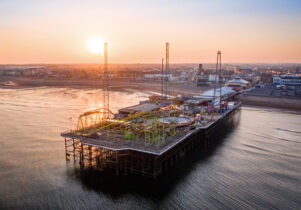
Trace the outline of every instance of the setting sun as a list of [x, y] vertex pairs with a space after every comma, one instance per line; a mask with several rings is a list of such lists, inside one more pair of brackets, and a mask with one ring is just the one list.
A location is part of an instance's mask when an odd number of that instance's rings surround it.
[[99, 38], [95, 37], [96, 38], [89, 39], [86, 44], [86, 49], [91, 53], [99, 55], [103, 55], [104, 49], [104, 41]]

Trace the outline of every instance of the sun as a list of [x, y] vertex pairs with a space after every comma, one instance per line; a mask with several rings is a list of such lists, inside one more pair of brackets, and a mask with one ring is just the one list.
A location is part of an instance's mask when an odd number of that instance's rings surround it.
[[98, 55], [102, 55], [104, 51], [104, 41], [101, 39], [97, 37], [95, 37], [90, 39], [89, 39], [86, 44], [86, 48], [90, 53]]

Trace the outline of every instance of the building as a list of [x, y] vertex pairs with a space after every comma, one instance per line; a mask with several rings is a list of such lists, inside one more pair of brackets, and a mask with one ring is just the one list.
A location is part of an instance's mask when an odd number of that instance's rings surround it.
[[208, 76], [208, 72], [204, 70], [202, 64], [199, 64], [199, 68], [196, 76], [197, 86], [204, 86], [209, 85]]
[[199, 67], [194, 69], [192, 74], [191, 79], [192, 81], [196, 82], [197, 86], [201, 86], [210, 84], [208, 82], [208, 75], [207, 71], [203, 69], [203, 65], [201, 64], [199, 64]]
[[300, 86], [301, 84], [301, 76], [291, 75], [283, 75], [281, 76], [273, 77], [273, 84], [278, 85], [285, 85]]
[[238, 87], [242, 88], [247, 89], [251, 87], [251, 83], [248, 81], [244, 80], [239, 77], [236, 77], [236, 78], [229, 81], [225, 83], [225, 86], [234, 87]]
[[215, 83], [213, 82], [219, 82], [219, 75], [213, 74], [209, 74], [209, 82]]
[[162, 78], [165, 78], [166, 80], [170, 80], [171, 75], [169, 74], [162, 74], [164, 75], [157, 73], [153, 74], [146, 74], [144, 75], [144, 79], [149, 80], [162, 80]]
[[262, 73], [260, 76], [260, 78], [261, 82], [266, 83], [272, 83], [273, 81], [273, 77], [272, 73]]
[[220, 80], [224, 83], [234, 78], [235, 78], [235, 76], [234, 71], [232, 71], [222, 70], [221, 76]]
[[234, 73], [238, 74], [241, 73], [239, 67], [238, 66], [234, 66]]

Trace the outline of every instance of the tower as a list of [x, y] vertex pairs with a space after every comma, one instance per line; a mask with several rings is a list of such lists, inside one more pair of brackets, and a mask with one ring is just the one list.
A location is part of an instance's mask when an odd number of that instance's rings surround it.
[[165, 75], [165, 79], [166, 81], [164, 83], [164, 95], [166, 98], [170, 95], [170, 91], [168, 86], [169, 76], [169, 44], [170, 43], [166, 42], [166, 60]]
[[106, 110], [107, 108], [107, 112], [105, 112], [105, 114], [104, 118], [108, 118], [109, 116], [109, 82], [108, 65], [107, 47], [107, 42], [105, 42], [104, 45], [104, 60], [103, 77], [103, 106]]
[[162, 84], [161, 85], [161, 97], [165, 96], [164, 95], [164, 79], [165, 81], [164, 72], [164, 60], [162, 57], [161, 75], [162, 82], [161, 80]]
[[[216, 97], [217, 79], [218, 74], [220, 78], [221, 72], [221, 51], [219, 51], [218, 50], [217, 55], [216, 69], [215, 76], [214, 88], [213, 103], [212, 101], [214, 107], [214, 105]], [[221, 105], [222, 88], [221, 83], [219, 84], [220, 92], [219, 90], [220, 94], [220, 101], [219, 101]]]
[[217, 61], [219, 64], [219, 74], [218, 72], [219, 78], [219, 84], [220, 92], [219, 90], [220, 94], [220, 99], [219, 103], [221, 107], [222, 97], [222, 85], [221, 78], [222, 74], [221, 69], [221, 51], [218, 51], [217, 54]]

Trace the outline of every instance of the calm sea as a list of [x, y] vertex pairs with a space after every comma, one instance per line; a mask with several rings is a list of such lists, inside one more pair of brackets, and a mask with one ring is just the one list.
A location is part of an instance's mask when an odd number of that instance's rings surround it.
[[[92, 89], [52, 88], [42, 87], [40, 88], [12, 89], [0, 89], [0, 209], [161, 209], [255, 209], [269, 208], [280, 209], [301, 209], [301, 113], [278, 109], [246, 107], [242, 108], [240, 123], [220, 141], [218, 145], [205, 153], [197, 149], [181, 160], [176, 166], [156, 180], [133, 177], [104, 177], [96, 173], [81, 171], [74, 167], [73, 163], [65, 161], [64, 142], [59, 133], [77, 124], [77, 116], [83, 112], [101, 105], [101, 91]], [[128, 89], [121, 92], [117, 90], [110, 93], [112, 111], [117, 111], [118, 108], [135, 104], [146, 98], [152, 93]]]

